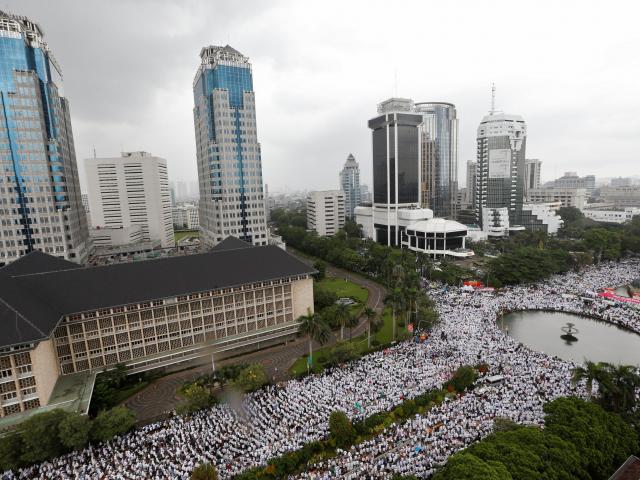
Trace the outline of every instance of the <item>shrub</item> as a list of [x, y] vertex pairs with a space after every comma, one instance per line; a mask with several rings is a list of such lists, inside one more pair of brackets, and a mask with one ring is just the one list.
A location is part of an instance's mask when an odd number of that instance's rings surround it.
[[451, 391], [449, 387], [458, 392], [462, 392], [466, 389], [472, 387], [478, 376], [476, 371], [473, 367], [469, 366], [460, 366], [456, 371], [450, 380], [443, 385]]
[[194, 480], [218, 480], [218, 474], [215, 466], [209, 463], [203, 463], [194, 468], [189, 479]]
[[211, 394], [208, 388], [197, 383], [193, 383], [180, 389], [179, 394], [184, 400], [176, 409], [179, 414], [191, 413], [208, 407], [215, 403], [215, 399]]
[[351, 422], [345, 413], [341, 411], [333, 411], [329, 418], [329, 438], [337, 447], [346, 450], [353, 444], [357, 437], [356, 432]]
[[259, 389], [268, 383], [268, 378], [263, 365], [259, 364], [253, 364], [240, 371], [240, 372], [234, 383], [234, 385], [244, 392], [251, 392]]

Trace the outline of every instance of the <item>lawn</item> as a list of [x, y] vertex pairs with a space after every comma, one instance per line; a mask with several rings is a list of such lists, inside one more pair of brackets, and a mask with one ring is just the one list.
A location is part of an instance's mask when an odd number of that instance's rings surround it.
[[367, 289], [342, 278], [326, 277], [318, 282], [317, 283], [317, 287], [334, 292], [339, 298], [344, 297], [348, 297], [353, 299], [363, 305], [367, 302], [369, 294]]
[[175, 241], [176, 243], [183, 239], [187, 237], [199, 237], [199, 230], [188, 230], [186, 231], [174, 231], [174, 235]]

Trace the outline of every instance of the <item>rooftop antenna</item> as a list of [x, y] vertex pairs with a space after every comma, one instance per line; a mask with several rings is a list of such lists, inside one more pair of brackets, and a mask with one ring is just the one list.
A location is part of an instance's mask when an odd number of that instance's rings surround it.
[[490, 115], [493, 115], [495, 112], [495, 91], [496, 93], [495, 83], [492, 83], [491, 92], [491, 104]]
[[96, 153], [95, 145], [93, 145], [93, 157], [94, 159], [97, 158]]
[[397, 68], [395, 68], [394, 71], [394, 97], [397, 97], [397, 91], [398, 81]]

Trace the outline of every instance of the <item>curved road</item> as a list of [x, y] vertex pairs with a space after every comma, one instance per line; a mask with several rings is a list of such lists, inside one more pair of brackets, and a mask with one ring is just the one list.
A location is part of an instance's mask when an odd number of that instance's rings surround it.
[[[207, 356], [193, 361], [185, 365], [191, 369], [173, 373], [158, 379], [136, 395], [122, 403], [134, 411], [140, 423], [146, 423], [175, 409], [180, 400], [176, 392], [183, 383], [211, 371], [211, 358]], [[260, 363], [264, 365], [268, 375], [276, 381], [289, 379], [288, 370], [294, 362], [308, 351], [307, 338], [298, 338], [293, 341], [237, 357], [216, 362], [216, 367], [238, 363]], [[330, 277], [344, 278], [367, 289], [369, 294], [366, 306], [373, 309], [379, 313], [383, 310], [386, 291], [384, 287], [366, 278], [348, 271], [332, 266], [327, 266], [326, 274]], [[358, 326], [353, 329], [353, 336], [358, 336], [366, 331], [366, 320], [361, 316]], [[313, 260], [303, 256], [290, 248], [291, 253], [307, 264], [312, 264]], [[339, 338], [339, 332], [334, 332], [327, 346], [335, 345]], [[318, 348], [317, 343], [314, 348]]]

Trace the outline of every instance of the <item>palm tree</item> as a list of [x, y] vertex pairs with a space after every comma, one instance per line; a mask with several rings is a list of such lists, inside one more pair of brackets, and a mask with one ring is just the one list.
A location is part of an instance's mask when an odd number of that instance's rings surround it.
[[309, 359], [307, 363], [307, 368], [309, 371], [312, 361], [312, 355], [313, 341], [317, 341], [320, 345], [324, 345], [329, 340], [331, 331], [330, 328], [323, 318], [318, 313], [312, 313], [309, 309], [306, 316], [305, 314], [299, 318], [300, 323], [299, 328], [299, 332], [308, 336], [309, 355]]
[[353, 340], [352, 339], [352, 334], [353, 328], [355, 328], [359, 323], [359, 319], [356, 315], [352, 315], [350, 314], [345, 325], [349, 328], [349, 341]]
[[344, 340], [344, 330], [345, 326], [349, 320], [350, 315], [351, 317], [350, 307], [347, 305], [341, 303], [336, 306], [335, 311], [335, 316], [338, 321], [340, 325], [340, 336], [341, 340]]
[[401, 288], [393, 288], [387, 295], [385, 299], [385, 303], [392, 308], [393, 328], [393, 341], [396, 337], [396, 314], [401, 312], [404, 306], [404, 300]]
[[366, 319], [367, 323], [367, 348], [371, 348], [371, 332], [379, 330], [382, 325], [382, 318], [378, 315], [376, 311], [368, 307], [366, 307], [363, 313]]
[[628, 365], [619, 365], [610, 367], [611, 382], [614, 386], [613, 393], [611, 400], [613, 410], [620, 413], [628, 412], [634, 409], [637, 401], [635, 392], [640, 386], [640, 376], [637, 372], [636, 367]]
[[586, 380], [586, 384], [587, 394], [590, 400], [592, 397], [593, 385], [594, 379], [599, 385], [601, 380], [604, 380], [604, 370], [602, 364], [589, 361], [586, 361], [584, 365], [576, 368], [573, 371], [572, 381], [574, 385], [582, 380]]

